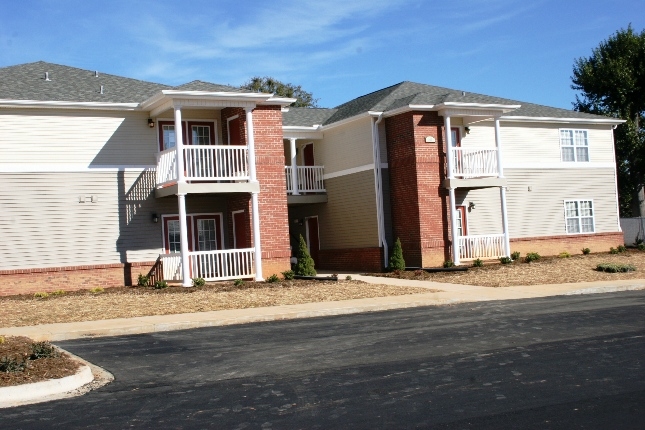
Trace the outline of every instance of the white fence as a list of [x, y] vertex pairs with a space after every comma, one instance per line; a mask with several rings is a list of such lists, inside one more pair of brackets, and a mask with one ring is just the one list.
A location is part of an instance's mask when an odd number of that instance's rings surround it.
[[[237, 249], [210, 251], [205, 251], [189, 252], [189, 263], [191, 268], [190, 273], [191, 278], [201, 277], [208, 281], [225, 280], [254, 277], [255, 275], [254, 260], [254, 248], [247, 248], [243, 249]], [[164, 280], [171, 281], [182, 281], [181, 258], [181, 253], [172, 253], [170, 254], [161, 254], [160, 257], [162, 263]]]
[[[212, 145], [204, 145], [200, 146], [184, 146], [184, 173], [185, 179], [190, 181], [227, 180], [240, 181], [249, 180], [248, 159], [248, 148], [244, 146]], [[163, 186], [177, 181], [177, 160], [175, 148], [171, 148], [157, 154], [157, 186]]]
[[505, 256], [505, 237], [502, 233], [495, 235], [478, 235], [460, 236], [459, 241], [459, 251], [461, 260], [469, 260], [481, 258], [497, 258]]
[[[326, 192], [323, 179], [324, 171], [324, 166], [297, 166], [298, 192], [303, 193], [322, 193]], [[285, 170], [287, 185], [287, 194], [293, 194], [294, 192], [292, 185], [292, 178], [293, 170], [291, 166], [285, 166]]]
[[497, 155], [497, 149], [474, 149], [452, 148], [454, 164], [453, 169], [454, 176], [463, 177], [463, 178], [489, 176], [497, 176], [499, 173]]

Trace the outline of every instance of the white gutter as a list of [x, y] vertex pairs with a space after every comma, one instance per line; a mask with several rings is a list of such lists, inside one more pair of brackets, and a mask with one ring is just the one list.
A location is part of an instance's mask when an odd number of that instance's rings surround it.
[[383, 118], [383, 112], [374, 112], [372, 118], [372, 132], [373, 154], [374, 166], [375, 186], [377, 217], [378, 234], [379, 246], [382, 246], [384, 251], [384, 266], [387, 267], [389, 258], [388, 251], [388, 245], [385, 238], [384, 213], [383, 204], [382, 177], [380, 149], [380, 142], [378, 126]]

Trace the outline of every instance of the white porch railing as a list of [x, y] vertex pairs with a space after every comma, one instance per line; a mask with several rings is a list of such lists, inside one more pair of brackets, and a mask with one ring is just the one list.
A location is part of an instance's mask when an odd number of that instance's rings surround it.
[[454, 161], [453, 172], [453, 176], [466, 178], [490, 176], [498, 176], [499, 173], [497, 157], [497, 149], [478, 149], [452, 148]]
[[494, 235], [478, 235], [460, 236], [459, 241], [459, 251], [461, 260], [469, 260], [481, 258], [497, 258], [505, 256], [505, 238], [504, 234], [498, 234]]
[[[189, 145], [183, 147], [184, 155], [184, 176], [187, 181], [203, 181], [220, 180], [243, 181], [250, 179], [248, 167], [248, 148], [244, 146], [214, 145], [205, 145], [197, 146]], [[157, 186], [161, 187], [178, 181], [177, 172], [176, 149], [171, 148], [157, 154]]]
[[[247, 248], [243, 249], [238, 249], [189, 252], [189, 262], [191, 269], [190, 274], [191, 278], [200, 277], [210, 281], [225, 280], [254, 277], [255, 275], [254, 258], [254, 248]], [[161, 254], [160, 258], [162, 262], [164, 280], [171, 281], [182, 281], [181, 258], [181, 253], [172, 253], [170, 254]]]
[[[323, 174], [324, 176], [324, 166], [297, 166], [298, 192], [303, 193], [322, 193], [326, 192], [324, 185]], [[291, 166], [285, 166], [285, 171], [287, 186], [287, 194], [293, 194], [294, 192], [292, 185], [292, 178], [293, 170]]]

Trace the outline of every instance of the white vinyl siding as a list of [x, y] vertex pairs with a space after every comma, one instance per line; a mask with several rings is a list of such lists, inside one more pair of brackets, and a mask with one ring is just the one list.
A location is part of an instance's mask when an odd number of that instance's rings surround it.
[[593, 202], [590, 200], [571, 200], [564, 202], [565, 217], [566, 229], [568, 234], [583, 233], [594, 233], [594, 219]]
[[562, 162], [589, 162], [589, 151], [588, 132], [584, 130], [560, 129], [560, 142], [562, 158]]

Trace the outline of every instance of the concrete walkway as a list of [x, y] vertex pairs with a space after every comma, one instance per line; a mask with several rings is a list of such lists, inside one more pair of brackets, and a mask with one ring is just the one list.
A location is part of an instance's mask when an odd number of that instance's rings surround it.
[[[352, 278], [370, 283], [417, 287], [441, 291], [420, 294], [304, 304], [168, 315], [129, 318], [8, 328], [0, 328], [0, 334], [27, 336], [35, 340], [57, 341], [88, 337], [111, 336], [157, 332], [203, 327], [208, 327], [268, 321], [328, 316], [425, 306], [452, 304], [457, 303], [534, 298], [559, 295], [585, 294], [602, 293], [645, 289], [645, 279], [558, 284], [496, 288], [366, 276], [351, 274]], [[344, 279], [347, 274], [339, 274], [339, 278]]]

